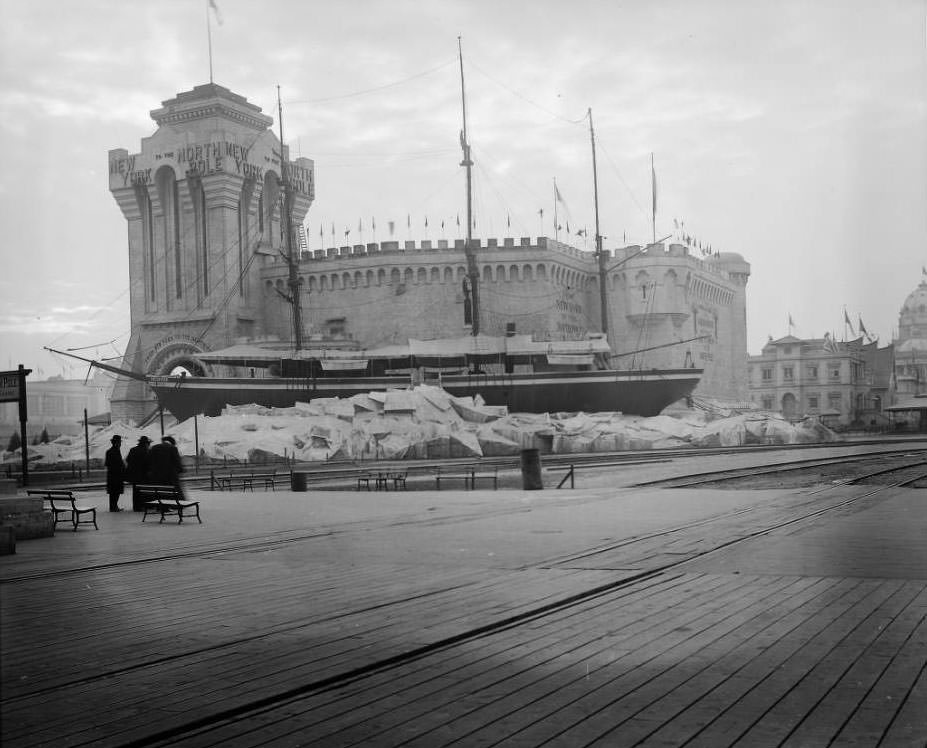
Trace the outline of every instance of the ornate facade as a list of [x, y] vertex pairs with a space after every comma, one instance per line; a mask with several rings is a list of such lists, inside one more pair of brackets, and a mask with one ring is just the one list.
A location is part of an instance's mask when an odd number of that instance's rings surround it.
[[791, 336], [768, 342], [759, 356], [749, 358], [749, 385], [752, 401], [760, 408], [780, 412], [788, 418], [798, 419], [809, 415], [818, 416], [842, 426], [885, 426], [889, 420], [887, 413], [892, 413], [895, 421], [920, 422], [920, 429], [927, 427], [927, 400], [921, 408], [900, 406], [916, 405], [914, 398], [927, 394], [927, 281], [922, 281], [903, 303], [899, 316], [898, 337], [889, 345], [881, 348], [875, 343], [864, 343], [862, 339], [841, 343], [830, 339], [801, 339]]

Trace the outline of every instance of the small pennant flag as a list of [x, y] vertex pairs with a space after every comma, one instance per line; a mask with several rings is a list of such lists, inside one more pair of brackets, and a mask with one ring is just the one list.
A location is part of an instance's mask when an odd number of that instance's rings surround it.
[[221, 26], [223, 23], [223, 19], [219, 9], [215, 0], [208, 0], [209, 6], [212, 10], [214, 12], [217, 23]]
[[543, 214], [544, 212], [542, 207], [538, 212], [540, 218], [543, 218]]
[[560, 192], [555, 182], [554, 186], [555, 194], [555, 199], [562, 204], [564, 204], [564, 201]]
[[652, 200], [652, 215], [655, 216], [657, 211], [657, 185], [654, 166], [653, 163], [653, 153], [652, 156]]
[[788, 316], [788, 325], [790, 328], [794, 326], [795, 326], [795, 324], [791, 315], [790, 313]]
[[844, 313], [845, 319], [845, 323], [850, 330], [851, 334], [855, 337], [856, 333], [855, 332], [852, 324], [850, 320], [846, 311], [845, 309]]

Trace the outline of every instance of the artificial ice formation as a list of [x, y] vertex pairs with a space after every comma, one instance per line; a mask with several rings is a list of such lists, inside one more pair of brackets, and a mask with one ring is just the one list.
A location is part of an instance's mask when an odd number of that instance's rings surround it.
[[[649, 418], [611, 413], [510, 414], [503, 408], [487, 406], [478, 398], [455, 398], [438, 387], [424, 385], [410, 390], [374, 392], [345, 399], [318, 399], [288, 408], [270, 408], [258, 405], [227, 407], [219, 417], [201, 417], [184, 421], [168, 428], [183, 455], [195, 455], [197, 436], [201, 458], [231, 461], [256, 461], [284, 458], [314, 462], [337, 459], [354, 460], [387, 460], [518, 455], [522, 449], [537, 448], [544, 454], [559, 454], [696, 447], [833, 442], [837, 435], [814, 420], [794, 425], [776, 415], [763, 412], [723, 416], [701, 411], [685, 410], [676, 415], [661, 415]], [[47, 444], [29, 446], [30, 459], [41, 463], [80, 462], [86, 457], [83, 437], [64, 436]], [[113, 434], [121, 434], [124, 445], [132, 446], [143, 433], [155, 441], [161, 436], [158, 423], [141, 430], [125, 423], [115, 423], [90, 435], [90, 457], [102, 459]], [[18, 459], [18, 453], [4, 453], [5, 461]]]

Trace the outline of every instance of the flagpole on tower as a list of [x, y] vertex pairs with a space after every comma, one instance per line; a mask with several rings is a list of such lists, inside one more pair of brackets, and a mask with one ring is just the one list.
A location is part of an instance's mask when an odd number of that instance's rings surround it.
[[209, 71], [209, 79], [211, 85], [213, 82], [213, 65], [212, 56], [211, 33], [210, 4], [208, 1], [206, 6], [207, 24], [208, 53]]
[[559, 241], [559, 232], [558, 219], [557, 204], [558, 190], [556, 184], [556, 178], [553, 178], [554, 198], [554, 217], [555, 239], [557, 241]]
[[222, 25], [222, 20], [215, 0], [207, 0], [206, 6], [207, 24], [208, 53], [209, 63], [209, 80], [211, 85], [214, 81], [212, 48], [211, 39], [211, 31], [210, 8], [215, 14], [218, 25]]
[[654, 154], [651, 153], [652, 188], [652, 231], [653, 243], [656, 244], [656, 239], [655, 220], [657, 208], [657, 190], [654, 163]]

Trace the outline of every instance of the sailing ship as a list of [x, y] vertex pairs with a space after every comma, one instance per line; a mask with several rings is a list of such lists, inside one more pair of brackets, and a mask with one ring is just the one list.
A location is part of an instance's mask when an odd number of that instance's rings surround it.
[[[181, 421], [198, 414], [217, 415], [228, 405], [257, 404], [272, 407], [286, 407], [320, 398], [345, 397], [392, 389], [407, 389], [421, 383], [436, 384], [455, 397], [479, 397], [486, 405], [506, 407], [510, 412], [620, 412], [648, 417], [660, 413], [666, 406], [690, 395], [699, 381], [703, 370], [692, 367], [673, 369], [616, 369], [611, 365], [616, 358], [608, 342], [607, 253], [603, 250], [599, 222], [595, 139], [591, 108], [588, 113], [592, 148], [595, 213], [595, 253], [597, 258], [602, 331], [580, 340], [540, 341], [524, 334], [486, 335], [481, 330], [479, 270], [472, 233], [472, 160], [468, 136], [462, 48], [459, 44], [462, 114], [461, 146], [466, 177], [467, 230], [464, 245], [466, 268], [463, 290], [471, 334], [461, 337], [417, 341], [365, 350], [347, 340], [339, 347], [306, 347], [303, 338], [298, 269], [299, 257], [293, 237], [289, 168], [281, 158], [282, 191], [289, 293], [284, 296], [292, 307], [293, 341], [285, 350], [251, 343], [195, 356], [204, 364], [230, 366], [250, 374], [228, 377], [142, 374], [59, 351], [115, 373], [144, 381], [153, 391], [160, 405]], [[282, 110], [277, 97], [281, 146], [283, 142]], [[657, 348], [688, 342], [678, 341]]]

